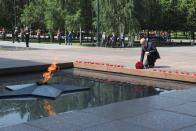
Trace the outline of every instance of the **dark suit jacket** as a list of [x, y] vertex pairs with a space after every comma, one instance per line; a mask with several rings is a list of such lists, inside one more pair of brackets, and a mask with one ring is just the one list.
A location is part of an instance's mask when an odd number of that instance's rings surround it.
[[157, 51], [156, 46], [155, 44], [151, 42], [147, 42], [147, 44], [146, 45], [142, 45], [141, 48], [141, 55], [140, 60], [142, 63], [144, 58], [145, 52], [149, 52], [151, 56], [153, 56], [155, 60], [160, 58], [159, 52]]

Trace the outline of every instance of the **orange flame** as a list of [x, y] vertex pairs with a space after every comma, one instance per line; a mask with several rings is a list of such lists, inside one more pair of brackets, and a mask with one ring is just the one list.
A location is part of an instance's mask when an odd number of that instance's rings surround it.
[[56, 113], [53, 108], [53, 107], [49, 102], [48, 100], [44, 100], [44, 110], [47, 112], [48, 116], [52, 116], [56, 115]]
[[48, 71], [51, 72], [58, 70], [60, 68], [55, 64], [53, 64], [48, 67]]
[[60, 67], [59, 66], [55, 64], [51, 64], [48, 68], [46, 73], [45, 71], [43, 74], [43, 81], [42, 79], [41, 84], [46, 84], [50, 78], [52, 78], [54, 72], [60, 69]]

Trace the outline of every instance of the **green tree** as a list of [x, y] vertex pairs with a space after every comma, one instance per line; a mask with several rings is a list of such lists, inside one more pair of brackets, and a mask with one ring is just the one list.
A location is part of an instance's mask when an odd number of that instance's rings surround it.
[[64, 20], [63, 18], [64, 12], [59, 4], [59, 1], [57, 0], [44, 0], [46, 8], [45, 12], [44, 13], [44, 20], [46, 27], [49, 31], [50, 35], [50, 41], [53, 42], [53, 35], [54, 31], [60, 29], [64, 24]]
[[[100, 23], [101, 29], [102, 31], [106, 31], [110, 33], [113, 32], [123, 32], [127, 33], [130, 31], [137, 30], [139, 25], [136, 18], [134, 10], [134, 0], [120, 0], [122, 1], [116, 0], [100, 0]], [[94, 9], [96, 12], [96, 7], [97, 1], [95, 0], [93, 4], [94, 5]]]
[[190, 31], [191, 37], [194, 41], [195, 37], [195, 34], [194, 33], [196, 29], [196, 1], [194, 0], [189, 0], [185, 1], [181, 0], [181, 4], [182, 2], [181, 7], [182, 11], [187, 12], [186, 15], [187, 13], [187, 22], [186, 26], [187, 24], [187, 29]]
[[64, 13], [65, 11], [64, 15], [65, 29], [72, 31], [73, 30], [79, 30], [79, 29], [81, 25], [82, 20], [81, 17], [81, 2], [77, 0], [70, 0], [72, 1], [67, 0], [65, 5], [64, 8]]
[[0, 26], [7, 27], [5, 28], [12, 29], [12, 27], [16, 25], [17, 26], [21, 25], [20, 24], [20, 15], [23, 9], [25, 4], [27, 4], [27, 1], [25, 0], [0, 0]]
[[186, 14], [182, 9], [181, 11], [180, 5], [181, 7], [181, 2], [176, 0], [160, 0], [160, 1], [162, 8], [161, 8], [162, 10], [163, 18], [161, 22], [162, 27], [160, 27], [164, 30], [171, 30], [169, 31], [174, 30], [172, 31], [183, 30], [185, 28], [186, 24], [185, 25], [186, 21]]
[[80, 0], [80, 8], [81, 12], [79, 13], [81, 13], [80, 18], [81, 16], [80, 20], [82, 21], [80, 21], [82, 29], [86, 32], [92, 31], [94, 29], [93, 26], [93, 13], [94, 15], [92, 4], [92, 0]]

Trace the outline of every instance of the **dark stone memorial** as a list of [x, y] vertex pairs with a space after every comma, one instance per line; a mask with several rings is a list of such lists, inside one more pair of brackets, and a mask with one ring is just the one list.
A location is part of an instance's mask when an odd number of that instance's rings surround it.
[[48, 68], [46, 72], [43, 73], [43, 79], [35, 83], [30, 84], [16, 85], [7, 86], [6, 89], [8, 89], [8, 90], [0, 94], [0, 99], [4, 98], [21, 97], [27, 97], [31, 96], [38, 97], [55, 98], [61, 94], [64, 93], [68, 93], [73, 92], [87, 90], [91, 88], [86, 87], [82, 87], [69, 85], [57, 84], [48, 84], [48, 80], [53, 77], [54, 72], [57, 72], [55, 71], [60, 70], [60, 68], [59, 66], [55, 64], [51, 64]]

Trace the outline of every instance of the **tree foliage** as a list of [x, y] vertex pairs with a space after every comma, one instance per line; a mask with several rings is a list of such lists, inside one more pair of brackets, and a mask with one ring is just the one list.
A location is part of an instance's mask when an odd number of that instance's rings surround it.
[[[187, 31], [196, 31], [196, 0], [99, 0], [100, 6], [100, 26], [101, 32], [105, 31], [109, 33], [114, 32], [118, 33], [120, 32], [124, 32], [131, 35], [141, 30], [159, 30], [174, 31], [178, 30]], [[96, 29], [97, 5], [97, 0], [31, 0], [0, 0], [0, 27], [12, 28], [16, 23], [19, 27], [20, 26], [30, 25], [35, 28], [43, 28], [48, 30], [52, 32], [57, 29], [66, 30], [73, 30], [78, 31], [80, 27], [85, 31], [91, 31]]]
[[16, 23], [16, 27], [18, 25], [20, 25], [20, 15], [22, 12], [24, 8], [24, 5], [27, 4], [27, 0], [0, 0], [0, 27], [5, 27], [11, 29]]

